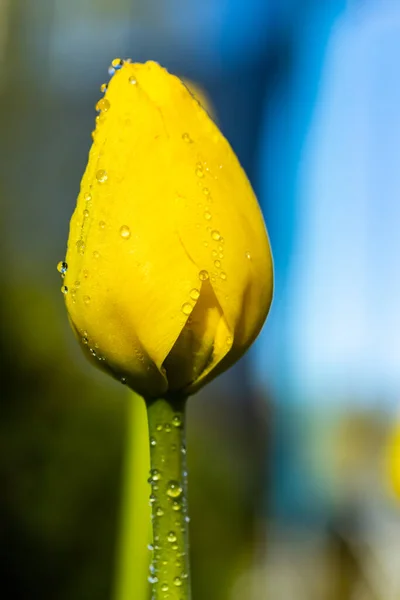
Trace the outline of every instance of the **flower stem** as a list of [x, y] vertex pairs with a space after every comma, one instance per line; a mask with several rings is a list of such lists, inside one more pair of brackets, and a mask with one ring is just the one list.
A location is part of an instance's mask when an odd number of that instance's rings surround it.
[[149, 481], [152, 488], [150, 498], [152, 509], [153, 535], [153, 560], [150, 568], [151, 574], [149, 579], [152, 585], [152, 600], [190, 600], [190, 586], [188, 530], [187, 485], [185, 435], [184, 417], [185, 399], [168, 397], [155, 400], [147, 404], [150, 444], [151, 467]]

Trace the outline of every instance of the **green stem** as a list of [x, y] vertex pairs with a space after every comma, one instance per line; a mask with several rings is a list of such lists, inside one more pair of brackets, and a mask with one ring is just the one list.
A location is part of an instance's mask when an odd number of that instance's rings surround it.
[[184, 418], [185, 399], [163, 398], [150, 402], [147, 407], [150, 441], [150, 453], [151, 467], [149, 481], [152, 487], [150, 501], [152, 508], [153, 536], [153, 556], [149, 581], [152, 583], [152, 600], [190, 600], [190, 582], [188, 536], [188, 516], [186, 478], [186, 456]]

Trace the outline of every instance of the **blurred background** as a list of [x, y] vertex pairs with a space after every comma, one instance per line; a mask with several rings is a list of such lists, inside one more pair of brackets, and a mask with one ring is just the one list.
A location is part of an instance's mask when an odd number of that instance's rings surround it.
[[258, 195], [269, 230], [275, 263], [275, 298], [267, 324], [254, 347], [236, 367], [189, 401], [188, 456], [190, 470], [191, 544], [194, 600], [375, 600], [400, 599], [400, 381], [400, 6], [398, 0], [34, 0], [0, 0], [0, 247], [2, 254], [0, 308], [0, 596], [6, 600], [116, 600], [115, 587], [130, 393], [86, 363], [68, 325], [55, 264], [64, 258], [69, 224], [89, 150], [100, 84], [108, 80], [107, 68], [114, 57], [130, 57], [136, 61], [155, 60], [201, 87], [221, 128], [238, 155]]

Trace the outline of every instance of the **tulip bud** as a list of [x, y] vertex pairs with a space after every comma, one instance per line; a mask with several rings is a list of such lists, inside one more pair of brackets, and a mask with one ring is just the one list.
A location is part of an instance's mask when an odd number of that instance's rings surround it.
[[234, 363], [246, 350], [260, 331], [270, 307], [273, 283], [272, 262], [268, 238], [259, 206], [249, 182], [229, 144], [205, 111], [182, 82], [155, 63], [137, 64], [124, 62], [109, 81], [104, 97], [97, 103], [98, 115], [87, 167], [83, 177], [75, 211], [71, 219], [63, 287], [70, 322], [87, 356], [99, 366], [148, 399], [172, 392], [188, 395]]

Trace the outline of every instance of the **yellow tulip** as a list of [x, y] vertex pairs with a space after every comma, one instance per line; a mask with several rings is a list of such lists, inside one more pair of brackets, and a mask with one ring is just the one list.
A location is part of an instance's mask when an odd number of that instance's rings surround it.
[[71, 220], [63, 291], [71, 324], [87, 355], [99, 366], [147, 398], [162, 396], [170, 392], [192, 394], [207, 381], [233, 364], [246, 350], [260, 331], [268, 312], [272, 298], [273, 274], [269, 241], [259, 206], [250, 184], [229, 144], [206, 112], [181, 81], [154, 62], [135, 64], [122, 61], [97, 106], [99, 113], [87, 167], [82, 180], [76, 208]]

